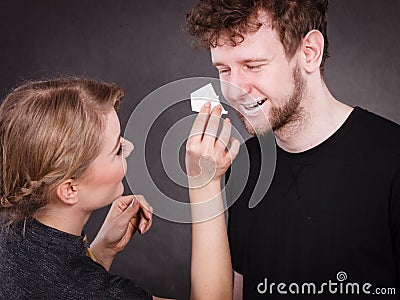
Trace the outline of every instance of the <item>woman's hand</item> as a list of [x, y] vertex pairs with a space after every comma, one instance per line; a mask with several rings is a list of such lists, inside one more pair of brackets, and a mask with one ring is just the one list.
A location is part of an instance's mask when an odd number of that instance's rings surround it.
[[150, 206], [142, 195], [131, 195], [129, 196], [122, 196], [115, 200], [112, 205], [103, 224], [96, 237], [92, 243], [90, 248], [97, 260], [108, 270], [109, 270], [115, 255], [122, 251], [126, 246], [137, 229], [142, 234], [148, 232], [152, 223], [152, 207]]
[[[187, 141], [186, 152], [186, 167], [189, 180], [189, 184], [190, 188], [200, 188], [205, 186], [210, 183], [215, 182], [219, 183], [221, 178], [225, 173], [238, 153], [240, 145], [239, 141], [230, 137], [232, 125], [229, 119], [225, 119], [220, 133], [218, 138], [217, 136], [220, 120], [222, 108], [219, 104], [210, 113], [211, 107], [210, 103], [206, 103], [201, 109], [194, 123], [189, 137]], [[229, 141], [231, 145], [228, 147]]]
[[224, 209], [221, 193], [221, 178], [239, 152], [240, 144], [238, 140], [230, 138], [231, 132], [231, 124], [229, 119], [224, 120], [222, 128], [218, 138], [216, 138], [221, 117], [221, 105], [211, 110], [209, 102], [201, 108], [199, 115], [194, 122], [186, 147], [186, 167], [188, 176], [192, 218], [192, 253], [191, 276], [191, 299], [232, 299], [232, 268], [225, 222]]

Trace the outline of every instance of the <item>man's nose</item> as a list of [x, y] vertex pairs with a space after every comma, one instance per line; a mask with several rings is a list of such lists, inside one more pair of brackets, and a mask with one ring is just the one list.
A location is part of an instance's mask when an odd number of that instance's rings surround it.
[[249, 95], [251, 88], [251, 86], [246, 77], [241, 71], [232, 71], [228, 81], [222, 83], [223, 87], [222, 90], [225, 91], [225, 95], [229, 101], [240, 102], [245, 102]]

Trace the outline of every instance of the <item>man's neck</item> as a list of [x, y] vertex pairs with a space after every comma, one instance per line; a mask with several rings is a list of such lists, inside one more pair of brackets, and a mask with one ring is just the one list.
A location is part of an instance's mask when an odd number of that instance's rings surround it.
[[336, 100], [329, 92], [325, 85], [318, 87], [313, 87], [309, 90], [317, 91], [312, 95], [306, 94], [301, 104], [303, 112], [303, 117], [294, 124], [289, 124], [281, 129], [274, 132], [278, 146], [288, 152], [295, 153], [303, 152], [312, 148], [320, 144], [327, 139], [339, 129], [353, 110], [353, 108]]

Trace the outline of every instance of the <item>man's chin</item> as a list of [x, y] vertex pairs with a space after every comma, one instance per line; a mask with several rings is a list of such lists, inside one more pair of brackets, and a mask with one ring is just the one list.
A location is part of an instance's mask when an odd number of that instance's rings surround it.
[[254, 124], [249, 121], [249, 119], [239, 112], [238, 111], [238, 116], [246, 130], [250, 135], [255, 136], [263, 136], [267, 134], [272, 131], [271, 127], [268, 121], [265, 118], [265, 122], [261, 124]]
[[246, 130], [250, 135], [255, 136], [264, 136], [270, 132], [273, 130], [269, 124], [270, 123], [259, 125], [254, 125], [250, 124], [247, 120], [244, 121], [242, 120], [244, 126]]

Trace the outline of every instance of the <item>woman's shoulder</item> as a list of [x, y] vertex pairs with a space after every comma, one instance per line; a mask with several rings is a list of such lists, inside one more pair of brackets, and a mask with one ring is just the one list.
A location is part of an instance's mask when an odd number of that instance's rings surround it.
[[105, 270], [101, 265], [93, 261], [89, 257], [85, 257], [78, 269], [75, 272], [75, 277], [71, 283], [75, 288], [78, 291], [84, 290], [87, 295], [96, 299], [152, 299], [151, 294], [146, 290], [137, 286], [132, 280], [118, 275], [114, 275]]

